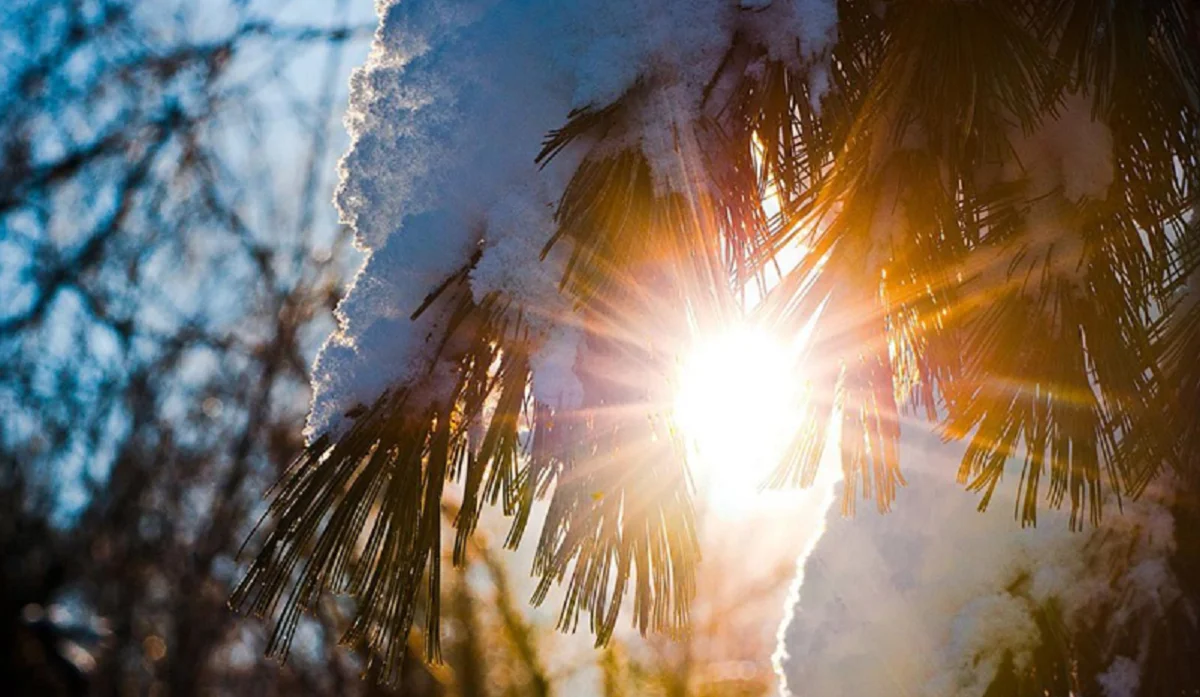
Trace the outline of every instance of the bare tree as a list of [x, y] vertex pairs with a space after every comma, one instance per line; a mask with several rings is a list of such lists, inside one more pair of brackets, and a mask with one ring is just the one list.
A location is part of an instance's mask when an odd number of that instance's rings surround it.
[[238, 571], [234, 553], [258, 513], [261, 492], [296, 454], [314, 337], [326, 331], [348, 254], [328, 201], [349, 52], [362, 52], [370, 32], [361, 8], [342, 1], [328, 7], [261, 10], [246, 2], [151, 4], [114, 0], [28, 0], [0, 9], [0, 298], [0, 495], [6, 508], [0, 528], [2, 609], [0, 620], [0, 682], [22, 694], [191, 694], [250, 691], [256, 694], [339, 694], [360, 689], [353, 654], [335, 651], [337, 606], [309, 624], [288, 670], [263, 663], [260, 630], [225, 609], [228, 586]]

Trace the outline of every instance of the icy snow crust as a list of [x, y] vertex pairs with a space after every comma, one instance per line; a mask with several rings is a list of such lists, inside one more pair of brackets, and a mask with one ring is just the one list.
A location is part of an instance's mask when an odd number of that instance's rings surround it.
[[826, 56], [836, 33], [836, 4], [831, 0], [737, 2], [733, 0], [580, 0], [467, 0], [450, 3], [406, 0], [378, 3], [381, 21], [367, 64], [353, 72], [346, 124], [353, 142], [340, 164], [341, 182], [335, 198], [343, 222], [353, 228], [356, 244], [369, 255], [337, 311], [339, 327], [320, 352], [313, 371], [314, 397], [305, 436], [337, 435], [346, 427], [346, 411], [371, 404], [387, 389], [438, 391], [434, 353], [444, 333], [445, 309], [435, 305], [414, 321], [409, 318], [433, 289], [467, 264], [474, 252], [483, 252], [469, 280], [476, 299], [496, 291], [511, 299], [541, 340], [532, 358], [534, 396], [561, 409], [579, 405], [582, 389], [572, 370], [580, 335], [569, 301], [557, 291], [567, 250], [560, 244], [543, 263], [538, 256], [554, 230], [553, 210], [582, 152], [568, 150], [542, 170], [533, 161], [547, 132], [564, 124], [572, 108], [603, 107], [636, 89], [645, 96], [633, 101], [621, 141], [606, 146], [640, 146], [651, 162], [658, 186], [683, 191], [692, 185], [676, 151], [692, 130], [703, 94], [739, 29], [755, 37], [777, 59], [809, 64]]

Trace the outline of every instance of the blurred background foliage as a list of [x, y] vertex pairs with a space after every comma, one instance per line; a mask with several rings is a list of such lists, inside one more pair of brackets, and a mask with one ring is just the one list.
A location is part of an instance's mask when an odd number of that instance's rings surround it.
[[[82, 0], [7, 0], [0, 8], [0, 508], [0, 692], [13, 695], [385, 694], [362, 670], [357, 647], [338, 647], [350, 600], [330, 597], [316, 617], [308, 618], [285, 667], [262, 659], [266, 628], [225, 608], [230, 586], [239, 576], [238, 548], [263, 510], [262, 493], [301, 449], [300, 430], [308, 402], [307, 371], [346, 281], [359, 260], [329, 203], [344, 135], [340, 122], [349, 70], [365, 58], [375, 20], [369, 0], [291, 2]], [[474, 547], [467, 568], [446, 575], [445, 663], [429, 667], [414, 647], [399, 695], [764, 695], [774, 691], [769, 659], [782, 602], [794, 571], [795, 547], [752, 556], [744, 553], [755, 523], [745, 520], [709, 534], [693, 633], [677, 640], [620, 636], [604, 652], [592, 648], [589, 636], [557, 634], [553, 612], [528, 609], [527, 558], [497, 553], [484, 534]], [[745, 559], [773, 559], [748, 573]]]

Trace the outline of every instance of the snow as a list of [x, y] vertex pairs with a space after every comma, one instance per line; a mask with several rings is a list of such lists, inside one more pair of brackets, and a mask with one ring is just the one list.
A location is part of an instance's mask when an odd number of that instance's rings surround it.
[[532, 265], [527, 262], [532, 257], [536, 260], [554, 231], [552, 202], [547, 197], [518, 190], [503, 197], [486, 214], [483, 232], [483, 249], [480, 259], [470, 274], [472, 292], [477, 303], [492, 293], [505, 293], [509, 299], [525, 304], [537, 306], [562, 301], [557, 291], [565, 256], [559, 247], [546, 263]]
[[814, 61], [827, 55], [837, 39], [837, 3], [830, 0], [795, 0], [791, 2], [742, 2], [740, 6], [750, 12], [747, 22], [756, 36], [768, 50], [770, 57], [797, 67]]
[[749, 29], [767, 50], [767, 55], [792, 67], [807, 69], [810, 101], [814, 109], [819, 111], [821, 101], [830, 86], [829, 62], [832, 49], [837, 40], [838, 5], [835, 0], [795, 0], [791, 2], [752, 1], [740, 3], [744, 12], [744, 20]]
[[1107, 670], [1097, 678], [1103, 692], [1103, 697], [1136, 697], [1137, 691], [1140, 684], [1140, 671], [1136, 662], [1126, 656], [1119, 656], [1112, 663]]
[[[741, 7], [736, 0], [590, 0], [570, 4], [549, 0], [470, 0], [452, 3], [386, 0], [376, 5], [381, 21], [367, 63], [353, 73], [346, 122], [352, 144], [339, 165], [338, 210], [367, 258], [337, 311], [338, 327], [316, 359], [307, 438], [343, 432], [346, 412], [372, 403], [389, 388], [436, 393], [449, 367], [433, 365], [445, 325], [446, 302], [436, 303], [415, 321], [409, 318], [431, 292], [481, 253], [469, 280], [476, 300], [494, 292], [506, 298], [534, 332], [533, 387], [536, 397], [569, 408], [582, 402], [581, 388], [572, 372], [580, 334], [569, 300], [557, 296], [567, 245], [561, 242], [543, 263], [538, 257], [554, 230], [553, 208], [589, 142], [568, 149], [542, 170], [533, 162], [546, 133], [563, 125], [572, 109], [624, 102], [623, 119], [602, 144], [613, 151], [635, 147], [647, 154], [658, 193], [690, 193], [706, 186], [695, 152], [702, 147], [696, 128], [705, 89], [712, 82], [738, 31], [792, 66], [824, 65], [836, 35], [836, 3], [832, 0], [757, 1]], [[818, 88], [829, 79], [818, 67], [811, 80]]]
[[926, 686], [925, 693], [942, 697], [982, 697], [1007, 656], [1018, 670], [1027, 669], [1032, 661], [1032, 653], [1038, 642], [1038, 629], [1026, 603], [1008, 593], [997, 593], [976, 598], [968, 602], [953, 619], [949, 643], [940, 655], [935, 675]]
[[1083, 232], [1083, 207], [1106, 198], [1115, 178], [1113, 140], [1110, 128], [1093, 114], [1091, 97], [1080, 92], [1064, 96], [1061, 104], [1029, 133], [1014, 125], [1009, 137], [1012, 153], [1001, 165], [984, 169], [980, 178], [982, 184], [1023, 182], [1024, 219], [1022, 228], [1014, 238], [976, 255], [981, 262], [975, 282], [987, 290], [1013, 285], [1030, 297], [1038, 297], [1049, 281], [1065, 281], [1068, 287], [1080, 291], [1085, 287], [1088, 261]]
[[413, 387], [432, 368], [433, 350], [443, 337], [442, 308], [435, 306], [415, 322], [408, 317], [433, 289], [464, 266], [482, 244], [481, 270], [471, 283], [476, 296], [487, 290], [510, 291], [520, 302], [543, 296], [547, 272], [538, 266], [538, 253], [548, 237], [549, 210], [562, 176], [555, 168], [540, 173], [533, 161], [545, 132], [560, 125], [570, 106], [564, 87], [569, 78], [541, 34], [552, 7], [546, 2], [473, 2], [449, 4], [418, 2], [381, 4], [381, 23], [368, 63], [354, 73], [347, 122], [353, 144], [340, 164], [341, 182], [336, 199], [343, 222], [353, 227], [357, 244], [370, 256], [338, 310], [339, 328], [319, 355], [313, 377], [314, 397], [308, 428], [309, 438], [344, 426], [341, 416], [353, 406], [371, 403], [389, 387]]
[[578, 327], [557, 326], [546, 338], [541, 350], [534, 354], [531, 360], [532, 377], [532, 393], [535, 399], [558, 410], [569, 410], [581, 408], [584, 398], [582, 383], [574, 370], [583, 333]]
[[1067, 94], [1055, 113], [1050, 115], [1030, 134], [1014, 133], [1011, 141], [1016, 159], [1008, 162], [1005, 168], [1006, 179], [1014, 180], [1025, 174], [1030, 182], [1028, 197], [1035, 200], [1057, 190], [1069, 201], [1103, 200], [1114, 179], [1113, 141], [1111, 130], [1092, 114], [1092, 99], [1084, 93]]
[[[804, 584], [781, 632], [779, 667], [783, 694], [841, 695], [904, 694], [931, 696], [982, 696], [1008, 653], [1018, 669], [1027, 664], [1041, 639], [1035, 613], [1053, 601], [1071, 631], [1086, 632], [1108, 612], [1121, 624], [1145, 632], [1179, 591], [1167, 562], [1175, 544], [1165, 485], [1153, 489], [1118, 513], [1113, 505], [1099, 527], [1070, 533], [1065, 511], [1043, 511], [1037, 528], [1020, 529], [1013, 517], [1013, 470], [1007, 473], [986, 513], [976, 512], [977, 497], [953, 481], [962, 444], [942, 444], [932, 432], [921, 436], [915, 424], [906, 434], [902, 448], [909, 486], [901, 490], [890, 514], [863, 511], [850, 521], [831, 510], [824, 534], [804, 563]], [[1106, 697], [1124, 696], [1136, 683], [1139, 665], [1132, 659], [1116, 659], [1105, 675]]]
[[1110, 128], [1093, 116], [1090, 97], [1082, 94], [1066, 95], [1057, 113], [1049, 117], [1032, 133], [1011, 138], [1015, 158], [1005, 163], [1004, 178], [1009, 181], [1025, 178], [1027, 182], [1025, 194], [1028, 205], [1025, 236], [1028, 265], [1046, 260], [1051, 276], [1070, 281], [1076, 288], [1083, 287], [1086, 262], [1078, 205], [1104, 199], [1114, 180], [1113, 142]]

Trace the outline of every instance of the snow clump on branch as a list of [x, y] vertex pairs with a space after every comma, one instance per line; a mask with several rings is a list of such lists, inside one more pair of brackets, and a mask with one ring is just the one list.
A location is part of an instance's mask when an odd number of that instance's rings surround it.
[[448, 4], [412, 0], [379, 4], [380, 24], [367, 63], [353, 74], [346, 123], [353, 143], [341, 163], [336, 205], [367, 259], [337, 311], [338, 328], [322, 348], [313, 370], [314, 395], [306, 436], [344, 433], [347, 412], [368, 406], [390, 389], [424, 390], [433, 401], [447, 381], [437, 379], [436, 355], [447, 330], [449, 308], [435, 302], [415, 319], [411, 316], [440, 285], [478, 260], [469, 280], [476, 300], [495, 291], [540, 339], [532, 357], [534, 396], [567, 409], [579, 403], [580, 388], [571, 371], [580, 333], [569, 300], [557, 297], [567, 242], [559, 242], [545, 262], [539, 256], [554, 232], [553, 209], [579, 159], [578, 147], [569, 148], [541, 169], [534, 161], [548, 132], [563, 125], [573, 109], [601, 109], [627, 96], [632, 112], [613, 147], [637, 146], [648, 156], [657, 187], [684, 192], [697, 185], [679, 153], [692, 145], [703, 96], [739, 31], [750, 34], [774, 56], [800, 66], [826, 60], [836, 32], [836, 3], [831, 0], [803, 0], [745, 3], [736, 0], [600, 1], [564, 3], [553, 0], [473, 0]]

